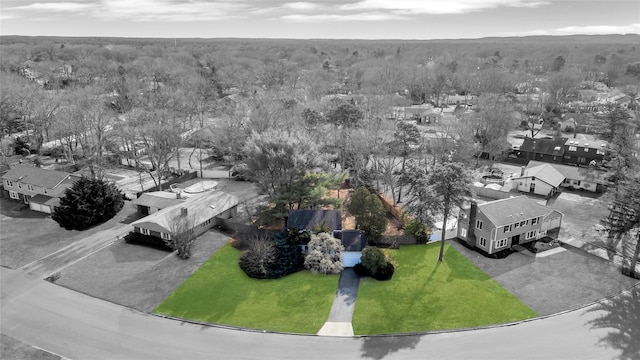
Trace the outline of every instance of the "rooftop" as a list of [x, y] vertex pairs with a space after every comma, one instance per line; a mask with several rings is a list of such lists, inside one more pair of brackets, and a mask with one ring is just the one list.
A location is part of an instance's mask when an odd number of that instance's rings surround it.
[[478, 210], [485, 214], [490, 221], [496, 226], [502, 226], [529, 219], [542, 216], [545, 217], [552, 213], [557, 211], [539, 203], [537, 201], [525, 196], [518, 196], [484, 203], [478, 205]]
[[[53, 170], [49, 170], [35, 167], [23, 166], [16, 166], [3, 175], [2, 179], [8, 180], [14, 182], [19, 182], [24, 184], [28, 184], [49, 189], [53, 189], [70, 177], [78, 179], [81, 177], [70, 173]], [[67, 182], [70, 183], [74, 183], [74, 179]]]

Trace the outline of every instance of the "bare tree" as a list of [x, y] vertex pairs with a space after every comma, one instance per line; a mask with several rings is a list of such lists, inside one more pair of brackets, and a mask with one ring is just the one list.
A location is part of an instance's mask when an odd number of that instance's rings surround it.
[[164, 239], [165, 244], [178, 253], [177, 256], [182, 259], [187, 259], [191, 257], [191, 251], [193, 246], [197, 239], [194, 228], [194, 216], [179, 214], [173, 218], [170, 224], [170, 234], [168, 239]]

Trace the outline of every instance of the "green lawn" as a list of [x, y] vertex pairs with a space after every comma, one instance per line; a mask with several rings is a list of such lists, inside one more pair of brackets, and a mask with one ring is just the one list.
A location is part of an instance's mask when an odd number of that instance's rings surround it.
[[425, 246], [404, 246], [400, 249], [390, 251], [396, 263], [396, 271], [391, 281], [381, 282], [368, 278], [363, 278], [360, 284], [353, 320], [353, 326], [355, 334], [381, 334], [463, 328], [516, 321], [535, 317], [536, 313], [529, 308], [453, 248], [446, 245], [443, 263], [436, 262], [440, 244], [433, 244]]
[[237, 264], [241, 253], [227, 244], [214, 255], [155, 309], [156, 313], [213, 323], [283, 332], [304, 333], [317, 333], [327, 319], [330, 311], [337, 287], [339, 276], [314, 275], [307, 271], [303, 271], [275, 280], [258, 280], [247, 277]]

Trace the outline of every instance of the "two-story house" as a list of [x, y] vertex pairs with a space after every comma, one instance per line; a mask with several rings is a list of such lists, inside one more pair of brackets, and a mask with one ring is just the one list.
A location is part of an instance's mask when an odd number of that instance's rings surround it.
[[565, 142], [564, 147], [563, 163], [578, 165], [590, 165], [592, 166], [601, 165], [605, 156], [608, 145], [607, 142], [600, 140], [591, 141], [581, 137], [580, 138], [576, 137], [576, 138], [569, 139]]
[[523, 143], [520, 145], [519, 150], [522, 158], [529, 160], [534, 160], [552, 163], [561, 163], [563, 160], [563, 156], [565, 151], [564, 146], [568, 138], [564, 137], [550, 138], [552, 139], [542, 138], [535, 138], [525, 137]]
[[66, 189], [72, 186], [76, 181], [80, 179], [80, 176], [64, 172], [33, 167], [25, 166], [16, 166], [10, 170], [1, 177], [5, 195], [7, 195], [12, 199], [17, 200], [29, 205], [31, 210], [47, 213], [52, 213], [54, 207], [59, 204], [59, 198], [63, 196]]
[[530, 242], [547, 236], [549, 230], [555, 229], [560, 227], [563, 215], [559, 212], [546, 206], [540, 204], [536, 201], [525, 196], [520, 196], [478, 204], [472, 201], [470, 208], [464, 209], [460, 212], [458, 220], [458, 230], [457, 237], [471, 247], [488, 254], [492, 254], [509, 248], [515, 245]]

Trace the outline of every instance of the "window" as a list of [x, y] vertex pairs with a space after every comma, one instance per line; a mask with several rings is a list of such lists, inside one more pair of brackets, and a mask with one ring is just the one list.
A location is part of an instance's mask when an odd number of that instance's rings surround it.
[[514, 226], [514, 228], [518, 228], [520, 225], [520, 223], [515, 223]]
[[142, 228], [141, 227], [140, 232], [144, 235], [150, 235], [150, 231], [148, 229]]
[[44, 194], [47, 194], [48, 193], [46, 188], [43, 189]]
[[465, 228], [460, 228], [460, 236], [465, 237], [467, 236], [467, 229]]
[[6, 180], [6, 184], [7, 186], [12, 187], [13, 185], [12, 181]]
[[585, 147], [584, 150], [584, 152], [588, 152], [589, 150], [589, 148]]
[[533, 231], [529, 231], [526, 235], [526, 239], [530, 239], [535, 237], [537, 234], [537, 230], [531, 230]]
[[20, 183], [19, 182], [17, 186], [19, 187], [17, 188], [22, 188], [22, 184]]
[[[171, 234], [165, 233], [161, 233], [161, 238], [164, 240], [170, 240], [171, 238]], [[146, 230], [145, 228], [144, 230]]]
[[520, 224], [521, 228], [522, 227], [526, 225], [526, 221], [521, 221]]
[[478, 229], [482, 229], [483, 222], [481, 220], [477, 220], [476, 224], [476, 228]]
[[582, 163], [586, 163], [587, 161], [585, 157], [578, 157], [578, 162]]
[[17, 192], [13, 191], [9, 191], [10, 198], [13, 199], [17, 199], [15, 200], [19, 199], [19, 194]]
[[574, 179], [573, 184], [578, 185], [582, 184], [581, 183], [581, 181], [579, 180], [575, 180]]
[[34, 191], [34, 187], [31, 185], [27, 185], [27, 189], [30, 191]]
[[496, 242], [496, 248], [501, 248], [506, 246], [508, 242], [508, 240], [506, 239], [501, 239]]
[[577, 147], [575, 146], [569, 146], [569, 151], [577, 151]]
[[605, 151], [601, 149], [597, 149], [596, 154], [601, 155], [605, 155], [606, 153]]
[[485, 247], [486, 247], [486, 238], [482, 237], [481, 236], [479, 242], [480, 246]]
[[531, 220], [531, 224], [534, 225], [538, 223], [538, 218], [534, 218]]
[[510, 226], [508, 225], [506, 226], [504, 226], [503, 231], [505, 233], [509, 231], [510, 231]]

